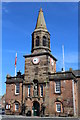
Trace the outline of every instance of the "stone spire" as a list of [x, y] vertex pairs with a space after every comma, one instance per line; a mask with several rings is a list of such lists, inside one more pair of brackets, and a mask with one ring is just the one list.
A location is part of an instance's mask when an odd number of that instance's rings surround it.
[[35, 26], [35, 31], [39, 29], [42, 29], [47, 30], [45, 21], [42, 9], [41, 7], [40, 9], [37, 20], [36, 27]]
[[50, 47], [50, 34], [47, 29], [44, 17], [43, 12], [41, 7], [40, 9], [37, 20], [36, 26], [34, 32], [32, 34], [32, 48], [31, 52], [34, 53], [38, 53], [47, 52], [45, 51], [49, 52], [47, 51], [51, 52]]

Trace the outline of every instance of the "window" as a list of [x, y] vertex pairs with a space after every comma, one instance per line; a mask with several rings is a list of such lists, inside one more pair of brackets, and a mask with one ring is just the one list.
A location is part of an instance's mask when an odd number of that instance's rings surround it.
[[9, 110], [10, 109], [10, 105], [8, 105]]
[[58, 103], [56, 105], [56, 110], [57, 112], [61, 112], [61, 105], [62, 104]]
[[46, 38], [47, 37], [43, 36], [43, 46], [46, 46]]
[[43, 96], [43, 85], [40, 85], [40, 96]]
[[7, 104], [6, 107], [6, 109], [10, 109], [10, 104]]
[[50, 39], [48, 37], [48, 46], [50, 49]]
[[19, 94], [19, 92], [20, 86], [18, 82], [15, 86], [15, 94]]
[[15, 111], [18, 111], [19, 109], [19, 104], [17, 103], [15, 103]]
[[6, 109], [8, 109], [8, 105], [6, 105]]
[[55, 84], [55, 93], [60, 93], [61, 91], [61, 85], [60, 81], [56, 81]]
[[36, 46], [39, 46], [39, 36], [37, 36], [36, 39]]
[[28, 97], [30, 97], [30, 85], [28, 85]]

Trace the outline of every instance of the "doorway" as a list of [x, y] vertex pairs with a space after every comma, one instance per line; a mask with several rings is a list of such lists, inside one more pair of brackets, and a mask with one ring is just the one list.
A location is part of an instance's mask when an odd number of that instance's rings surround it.
[[33, 115], [35, 116], [39, 116], [40, 114], [40, 106], [39, 102], [35, 101], [33, 103]]

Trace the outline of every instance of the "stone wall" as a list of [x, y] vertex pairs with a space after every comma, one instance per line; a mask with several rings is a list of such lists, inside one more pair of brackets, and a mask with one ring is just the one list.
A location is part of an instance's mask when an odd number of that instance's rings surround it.
[[32, 63], [34, 57], [25, 58], [25, 81], [29, 82], [33, 82], [34, 79], [37, 79], [39, 83], [40, 82], [43, 82], [47, 80], [48, 81], [49, 80], [48, 76], [48, 72], [55, 72], [56, 70], [56, 63], [53, 59], [54, 65], [52, 66], [50, 62], [50, 57], [48, 55], [44, 55], [42, 56], [35, 56], [40, 59], [38, 60], [40, 60], [38, 64], [34, 65], [33, 61]]

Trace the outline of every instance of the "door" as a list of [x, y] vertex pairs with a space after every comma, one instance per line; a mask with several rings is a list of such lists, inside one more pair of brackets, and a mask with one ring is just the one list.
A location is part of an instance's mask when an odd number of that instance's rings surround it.
[[33, 115], [35, 116], [39, 116], [40, 114], [40, 107], [39, 102], [35, 101], [33, 103]]

